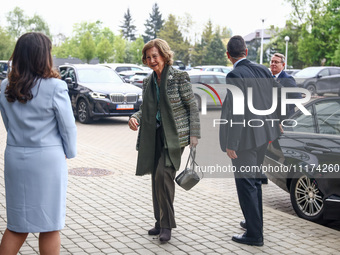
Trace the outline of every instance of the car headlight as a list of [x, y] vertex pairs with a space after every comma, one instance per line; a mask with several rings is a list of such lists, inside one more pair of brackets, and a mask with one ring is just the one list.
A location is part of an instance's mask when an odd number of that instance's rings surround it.
[[91, 92], [88, 94], [90, 94], [92, 98], [101, 99], [105, 99], [106, 98], [106, 94], [101, 93], [97, 92]]

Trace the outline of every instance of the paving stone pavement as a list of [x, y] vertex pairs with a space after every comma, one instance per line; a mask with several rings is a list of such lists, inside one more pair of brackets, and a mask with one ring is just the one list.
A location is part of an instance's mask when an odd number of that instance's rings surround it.
[[[237, 198], [234, 182], [232, 178], [218, 179], [205, 178], [190, 191], [186, 191], [177, 186], [175, 201], [176, 218], [178, 227], [173, 230], [172, 239], [166, 244], [160, 244], [158, 239], [147, 235], [147, 231], [154, 224], [152, 208], [150, 176], [138, 177], [134, 175], [136, 159], [135, 142], [137, 133], [127, 130], [127, 118], [114, 118], [87, 125], [78, 124], [78, 157], [67, 161], [69, 169], [84, 170], [85, 176], [69, 175], [66, 226], [61, 232], [61, 254], [164, 254], [264, 254], [340, 254], [340, 232], [296, 217], [287, 202], [282, 206], [278, 203], [268, 203], [274, 200], [281, 201], [280, 196], [289, 196], [271, 183], [263, 186], [264, 200], [264, 230], [265, 242], [263, 247], [254, 247], [231, 242], [231, 235], [243, 233], [238, 224], [242, 217]], [[5, 146], [5, 131], [1, 122], [0, 127], [0, 230], [2, 235], [6, 227], [5, 195], [3, 173], [3, 154]], [[19, 254], [38, 254], [38, 245], [37, 234], [30, 234]], [[105, 169], [112, 173], [101, 176], [95, 176], [96, 169]]]

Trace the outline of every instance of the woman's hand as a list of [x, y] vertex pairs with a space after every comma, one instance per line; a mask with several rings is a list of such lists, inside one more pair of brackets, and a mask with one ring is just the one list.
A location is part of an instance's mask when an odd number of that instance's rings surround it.
[[128, 123], [129, 126], [131, 130], [136, 131], [138, 130], [138, 126], [139, 126], [138, 122], [136, 118], [131, 117]]
[[196, 147], [198, 143], [198, 141], [197, 137], [193, 136], [190, 136], [190, 149], [192, 147]]

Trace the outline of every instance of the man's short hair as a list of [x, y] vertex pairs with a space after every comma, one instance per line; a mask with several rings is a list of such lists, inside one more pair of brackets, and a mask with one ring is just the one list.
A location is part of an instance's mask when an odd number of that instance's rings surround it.
[[274, 53], [272, 57], [275, 57], [273, 56], [278, 57], [280, 58], [282, 63], [285, 63], [285, 56], [283, 54], [279, 53]]
[[246, 56], [246, 44], [244, 40], [241, 36], [238, 35], [231, 37], [227, 45], [227, 50], [230, 56], [234, 58], [238, 58]]

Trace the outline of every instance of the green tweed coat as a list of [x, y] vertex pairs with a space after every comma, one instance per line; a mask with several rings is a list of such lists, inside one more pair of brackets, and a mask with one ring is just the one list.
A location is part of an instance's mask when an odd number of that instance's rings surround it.
[[[167, 81], [167, 94], [172, 110], [173, 115], [176, 125], [180, 146], [183, 147], [187, 146], [190, 142], [190, 136], [195, 136], [200, 139], [200, 126], [199, 113], [197, 105], [192, 89], [189, 76], [187, 72], [180, 71], [170, 66], [169, 69], [169, 73]], [[143, 94], [144, 95], [149, 86], [153, 86], [153, 75], [151, 75], [143, 80]], [[140, 123], [143, 114], [141, 109], [131, 116], [137, 119], [138, 123]], [[137, 144], [137, 150], [139, 149], [140, 135], [138, 135]]]

